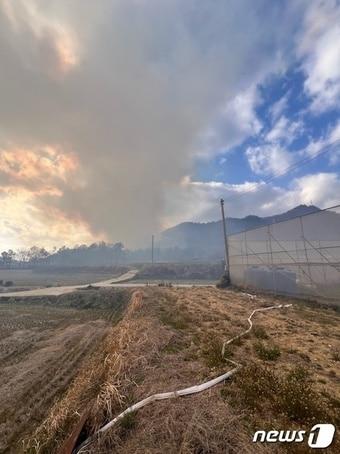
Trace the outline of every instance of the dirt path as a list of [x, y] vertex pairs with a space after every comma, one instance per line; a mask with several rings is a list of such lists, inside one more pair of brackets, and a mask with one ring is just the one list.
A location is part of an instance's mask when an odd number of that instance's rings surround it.
[[[61, 286], [55, 287], [48, 287], [37, 289], [13, 292], [0, 293], [0, 297], [14, 297], [21, 296], [19, 297], [34, 296], [58, 296], [64, 294], [70, 293], [77, 290], [86, 288], [89, 284], [87, 284], [83, 285]], [[121, 283], [131, 280], [137, 274], [138, 270], [131, 270], [118, 277], [103, 281], [92, 283], [90, 285], [97, 287], [114, 287]]]

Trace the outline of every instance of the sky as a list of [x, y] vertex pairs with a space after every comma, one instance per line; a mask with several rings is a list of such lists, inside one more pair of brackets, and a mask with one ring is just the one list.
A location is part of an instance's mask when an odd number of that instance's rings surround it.
[[219, 219], [219, 198], [224, 197], [227, 216], [269, 215], [288, 210], [299, 204], [313, 204], [322, 208], [340, 203], [340, 2], [335, 0], [277, 0], [113, 0], [89, 1], [73, 0], [0, 0], [0, 248], [17, 248], [39, 245], [49, 248], [97, 241], [122, 242], [128, 247], [139, 247], [163, 229], [184, 221], [204, 222]]

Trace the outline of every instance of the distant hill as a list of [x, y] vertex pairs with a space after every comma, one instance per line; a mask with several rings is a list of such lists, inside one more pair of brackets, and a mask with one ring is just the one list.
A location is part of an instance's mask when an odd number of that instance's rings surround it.
[[[122, 243], [110, 244], [101, 242], [88, 245], [82, 245], [71, 248], [63, 247], [51, 254], [43, 248], [34, 246], [27, 250], [22, 250], [17, 253], [10, 250], [0, 252], [0, 269], [50, 267], [56, 268], [101, 267], [116, 267], [128, 264], [147, 263], [151, 261], [151, 246], [135, 250], [125, 248]], [[162, 232], [160, 240], [156, 241], [154, 253], [154, 261], [160, 263], [196, 263], [217, 262], [223, 259], [224, 250], [222, 220], [206, 223], [184, 222]], [[227, 218], [227, 230], [229, 234], [236, 233], [295, 218], [307, 214], [320, 212], [319, 208], [314, 206], [299, 205], [291, 210], [274, 216], [262, 217], [251, 215], [241, 218]], [[306, 217], [304, 224], [304, 231], [307, 238], [312, 241], [320, 241], [339, 242], [340, 222], [340, 213], [335, 210], [323, 211], [321, 216]], [[287, 241], [297, 237], [296, 226], [292, 225], [280, 229], [280, 238], [287, 235]], [[180, 272], [184, 277], [187, 271]], [[198, 272], [202, 272], [201, 268]]]
[[[223, 255], [223, 244], [222, 221], [217, 221], [204, 223], [186, 222], [177, 225], [162, 232], [160, 243], [161, 248], [177, 248], [194, 251], [197, 257], [215, 258]], [[274, 216], [262, 217], [251, 215], [241, 218], [227, 218], [227, 230], [228, 234], [236, 233], [270, 224], [276, 222], [283, 221], [314, 212], [320, 211], [319, 207], [313, 206], [299, 205], [291, 210]]]

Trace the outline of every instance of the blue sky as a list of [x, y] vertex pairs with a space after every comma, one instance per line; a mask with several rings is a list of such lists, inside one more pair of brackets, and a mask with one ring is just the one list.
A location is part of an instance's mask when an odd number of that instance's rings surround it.
[[[208, 162], [198, 160], [196, 164], [195, 177], [202, 181], [218, 180], [227, 183], [239, 184], [245, 181], [259, 181], [260, 176], [271, 172], [254, 172], [250, 164], [246, 151], [253, 147], [260, 147], [273, 141], [265, 138], [280, 121], [288, 127], [296, 122], [296, 130], [290, 132], [286, 129], [282, 130], [283, 137], [278, 138], [278, 143], [284, 143], [284, 152], [290, 155], [293, 161], [303, 159], [303, 153], [311, 142], [323, 140], [337, 126], [339, 119], [339, 105], [335, 105], [324, 111], [312, 113], [309, 109], [311, 100], [304, 90], [305, 74], [301, 71], [291, 69], [282, 75], [273, 75], [267, 83], [257, 85], [259, 99], [254, 109], [256, 116], [261, 124], [261, 129], [248, 137], [234, 147], [228, 147]], [[312, 172], [340, 172], [340, 160], [330, 163], [330, 158], [336, 151], [336, 147], [330, 151], [310, 162], [300, 166], [295, 170], [294, 175], [299, 176]], [[291, 180], [292, 175], [284, 175], [278, 179], [281, 185], [287, 185]], [[288, 167], [288, 162], [286, 166], [282, 165], [282, 174]], [[290, 138], [288, 144], [286, 138], [286, 132]]]
[[78, 0], [1, 0], [0, 8], [0, 246], [18, 248], [34, 244], [49, 247], [96, 241], [122, 241], [129, 247], [139, 246], [166, 227], [185, 221], [211, 221], [219, 218], [219, 198], [225, 197], [228, 214], [235, 217], [253, 214], [265, 216], [288, 210], [301, 203], [326, 207], [340, 202], [340, 149], [334, 144], [328, 154], [279, 178], [272, 178], [301, 159], [309, 159], [340, 138], [340, 0], [227, 0], [104, 0], [97, 2]]
[[[336, 33], [332, 30], [332, 21], [325, 23], [324, 34], [338, 37], [337, 41], [326, 39], [324, 35], [318, 39], [324, 43], [318, 50], [318, 40], [312, 41], [310, 51], [303, 58], [295, 56], [284, 71], [272, 72], [263, 81], [250, 86], [250, 94], [245, 92], [236, 96], [247, 97], [251, 100], [237, 105], [246, 105], [248, 112], [246, 116], [249, 126], [236, 142], [231, 144], [224, 138], [209, 158], [199, 156], [195, 163], [195, 169], [190, 181], [194, 182], [200, 195], [211, 191], [214, 196], [219, 192], [225, 199], [231, 214], [239, 215], [254, 214], [265, 215], [290, 209], [297, 204], [314, 204], [322, 208], [340, 203], [339, 192], [340, 157], [340, 107], [339, 96], [340, 30], [339, 24], [335, 25]], [[250, 192], [250, 204], [244, 203], [238, 192], [246, 183], [253, 183], [244, 190]], [[314, 13], [327, 4], [316, 2]], [[339, 12], [339, 3], [327, 2], [332, 6]], [[212, 210], [206, 209], [206, 216], [213, 218]], [[226, 125], [230, 120], [227, 113], [224, 119]], [[313, 60], [313, 65], [305, 64], [308, 59]], [[287, 172], [295, 162], [297, 167]], [[198, 219], [202, 219], [201, 214], [197, 213]], [[268, 197], [262, 196], [268, 191]], [[257, 190], [262, 183], [262, 190]], [[268, 199], [274, 198], [274, 203]]]

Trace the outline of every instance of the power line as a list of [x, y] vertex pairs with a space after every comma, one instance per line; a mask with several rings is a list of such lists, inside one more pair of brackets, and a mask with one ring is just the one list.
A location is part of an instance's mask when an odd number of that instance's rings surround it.
[[293, 163], [285, 169], [283, 171], [275, 173], [271, 176], [261, 181], [265, 184], [259, 188], [257, 185], [258, 181], [253, 183], [254, 187], [247, 190], [239, 194], [231, 196], [227, 201], [229, 202], [244, 196], [249, 193], [254, 192], [262, 189], [269, 183], [276, 179], [281, 177], [285, 175], [289, 172], [293, 171], [300, 167], [309, 163], [326, 154], [333, 149], [334, 146], [340, 145], [340, 139], [339, 139], [321, 148], [319, 152], [312, 156], [304, 158], [300, 160]]

